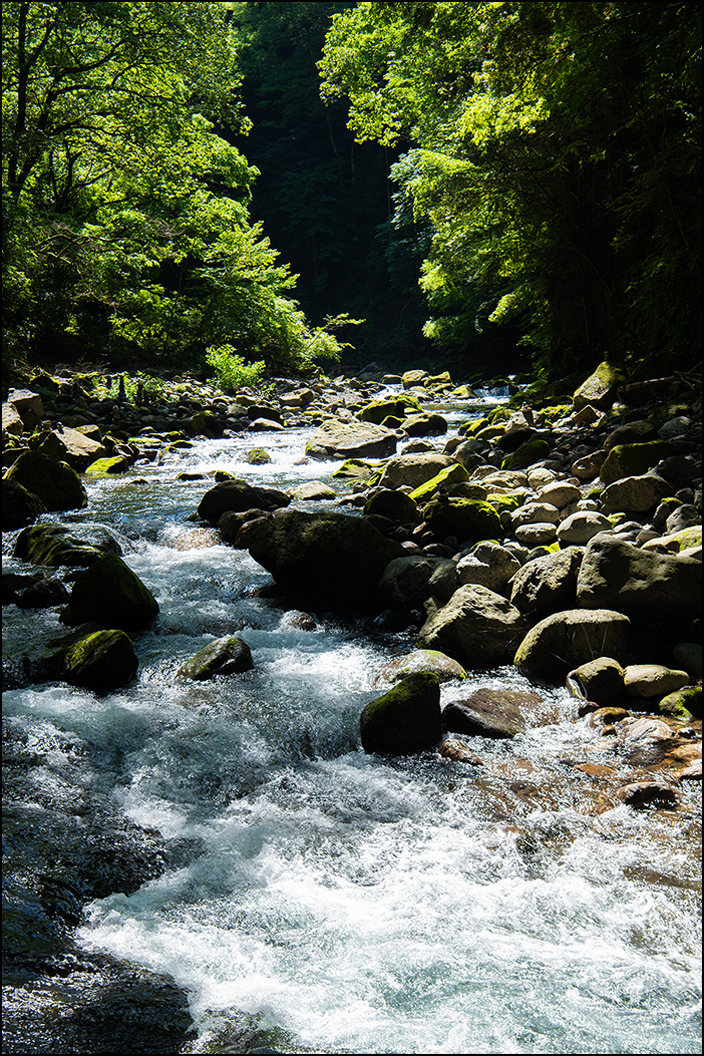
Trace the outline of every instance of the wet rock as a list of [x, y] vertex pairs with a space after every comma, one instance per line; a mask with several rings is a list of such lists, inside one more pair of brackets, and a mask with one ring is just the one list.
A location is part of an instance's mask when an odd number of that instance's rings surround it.
[[203, 681], [221, 675], [238, 674], [252, 669], [254, 665], [249, 647], [241, 638], [234, 636], [225, 636], [210, 643], [196, 653], [192, 658], [179, 668], [177, 675], [199, 681]]
[[466, 763], [473, 766], [483, 766], [483, 760], [468, 748], [465, 742], [457, 738], [449, 737], [445, 737], [438, 748], [438, 753], [443, 757], [456, 762]]
[[569, 689], [571, 682], [575, 684], [584, 699], [595, 702], [601, 707], [608, 707], [612, 705], [622, 697], [624, 689], [624, 670], [618, 662], [610, 657], [601, 657], [581, 665], [569, 673], [566, 680]]
[[653, 765], [661, 762], [672, 745], [674, 734], [669, 725], [661, 720], [643, 717], [623, 719], [619, 724], [619, 735], [618, 746], [632, 765]]
[[42, 500], [17, 481], [2, 479], [2, 531], [12, 531], [32, 523], [40, 516], [48, 511]]
[[337, 494], [332, 488], [320, 481], [313, 481], [302, 484], [291, 492], [291, 499], [299, 501], [327, 501], [337, 499]]
[[373, 401], [366, 405], [359, 411], [357, 416], [361, 422], [379, 425], [388, 417], [394, 417], [402, 420], [409, 417], [410, 412], [422, 413], [422, 409], [417, 399], [408, 393], [404, 393], [392, 398]]
[[556, 610], [565, 610], [575, 605], [577, 578], [583, 557], [583, 552], [579, 547], [571, 546], [563, 550], [537, 558], [523, 565], [515, 574], [511, 583], [510, 602], [523, 613], [531, 613], [541, 617], [552, 613]]
[[658, 711], [662, 714], [669, 715], [687, 720], [702, 717], [702, 686], [688, 686], [679, 690], [669, 693], [658, 702]]
[[60, 667], [60, 676], [73, 685], [101, 691], [112, 690], [125, 685], [132, 681], [138, 669], [138, 661], [131, 639], [122, 630], [99, 630], [82, 637], [64, 652]]
[[624, 688], [628, 695], [642, 698], [661, 697], [679, 690], [689, 682], [689, 675], [684, 671], [673, 670], [658, 664], [641, 664], [627, 666], [624, 671]]
[[540, 622], [525, 635], [514, 656], [514, 664], [529, 677], [564, 679], [568, 672], [595, 657], [606, 656], [620, 661], [625, 657], [630, 629], [630, 620], [620, 612], [603, 609], [588, 611], [576, 609], [553, 614]]
[[619, 799], [624, 803], [635, 808], [641, 808], [647, 806], [658, 806], [665, 807], [677, 805], [678, 796], [676, 791], [664, 781], [643, 780], [626, 785], [619, 789], [617, 793]]
[[364, 708], [360, 720], [361, 743], [365, 751], [397, 755], [420, 751], [433, 746], [439, 742], [442, 736], [440, 713], [440, 691], [437, 677], [429, 673], [419, 673], [406, 676], [384, 695], [371, 702]]
[[446, 605], [427, 621], [421, 630], [417, 643], [420, 648], [440, 650], [458, 661], [466, 668], [481, 668], [504, 662], [525, 632], [526, 623], [521, 613], [505, 598], [480, 585], [466, 585], [457, 589]]
[[419, 649], [385, 664], [375, 672], [372, 681], [374, 688], [387, 682], [396, 682], [407, 675], [422, 672], [434, 674], [440, 683], [455, 680], [462, 680], [467, 677], [466, 672], [460, 664], [443, 653], [436, 650], [425, 650]]
[[587, 547], [577, 580], [577, 604], [588, 609], [606, 608], [617, 609], [635, 620], [643, 622], [673, 621], [678, 623], [693, 619], [701, 613], [702, 566], [700, 562], [686, 557], [664, 555], [642, 549], [613, 537], [601, 535], [591, 540]]
[[288, 495], [275, 489], [252, 486], [243, 480], [231, 479], [220, 482], [203, 496], [198, 508], [198, 515], [205, 521], [217, 525], [223, 513], [227, 511], [242, 512], [255, 508], [267, 511], [289, 506], [290, 500]]
[[378, 585], [377, 591], [380, 602], [383, 606], [405, 610], [421, 607], [424, 601], [432, 596], [442, 603], [448, 602], [457, 588], [457, 567], [454, 561], [444, 558], [421, 554], [411, 554], [393, 559], [386, 567]]
[[403, 419], [400, 428], [410, 437], [423, 437], [433, 435], [441, 435], [447, 432], [448, 426], [447, 420], [441, 414], [428, 414], [424, 413], [410, 416]]
[[98, 459], [90, 464], [85, 471], [86, 475], [94, 477], [99, 477], [110, 476], [125, 473], [130, 468], [131, 462], [129, 458], [121, 455], [114, 455]]
[[395, 432], [381, 425], [366, 422], [331, 419], [322, 423], [307, 443], [305, 451], [308, 456], [320, 460], [331, 459], [382, 458], [395, 453], [398, 438]]
[[253, 448], [245, 455], [245, 460], [248, 464], [255, 465], [261, 465], [270, 463], [272, 460], [267, 451], [262, 448]]
[[159, 612], [159, 607], [153, 595], [130, 568], [116, 555], [105, 555], [75, 579], [67, 608], [62, 612], [61, 621], [70, 625], [94, 621], [106, 628], [125, 630], [140, 629], [151, 623]]
[[67, 603], [69, 596], [68, 591], [62, 582], [57, 578], [47, 577], [39, 580], [17, 594], [15, 601], [18, 608], [27, 609], [55, 607]]
[[68, 510], [82, 507], [87, 504], [87, 494], [76, 471], [64, 462], [57, 462], [45, 455], [32, 451], [28, 451], [18, 457], [3, 478], [20, 484], [33, 494], [37, 495], [48, 511]]
[[513, 701], [511, 691], [485, 690], [474, 692], [468, 699], [451, 701], [442, 711], [442, 720], [443, 728], [451, 732], [497, 739], [511, 739], [524, 729], [524, 722], [519, 708]]
[[374, 607], [377, 586], [388, 563], [405, 554], [401, 545], [386, 538], [368, 523], [368, 519], [337, 513], [306, 513], [296, 510], [282, 510], [275, 517], [259, 522], [248, 530], [247, 546], [252, 558], [269, 571], [291, 602], [301, 608], [320, 611], [369, 611]]
[[26, 528], [18, 536], [14, 550], [14, 556], [34, 564], [50, 566], [89, 567], [107, 553], [121, 554], [119, 544], [106, 531], [100, 530], [87, 533], [86, 539], [69, 530], [66, 526], [49, 522], [43, 522]]

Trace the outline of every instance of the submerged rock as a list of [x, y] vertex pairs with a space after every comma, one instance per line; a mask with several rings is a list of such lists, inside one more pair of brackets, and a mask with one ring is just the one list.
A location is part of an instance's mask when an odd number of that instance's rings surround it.
[[405, 677], [383, 696], [369, 703], [364, 709], [360, 718], [361, 743], [365, 751], [399, 755], [419, 751], [431, 747], [440, 741], [442, 734], [440, 714], [440, 692], [438, 678], [432, 673], [415, 673]]

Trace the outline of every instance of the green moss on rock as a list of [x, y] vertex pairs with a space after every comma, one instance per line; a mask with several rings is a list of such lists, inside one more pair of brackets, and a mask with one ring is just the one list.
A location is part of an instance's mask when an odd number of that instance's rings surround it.
[[442, 737], [439, 682], [436, 676], [430, 673], [415, 673], [405, 677], [389, 691], [366, 706], [360, 718], [361, 743], [365, 751], [398, 755], [421, 751], [438, 743]]

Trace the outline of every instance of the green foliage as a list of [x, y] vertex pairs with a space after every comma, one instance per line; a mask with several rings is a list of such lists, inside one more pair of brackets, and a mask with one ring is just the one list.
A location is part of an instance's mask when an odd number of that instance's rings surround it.
[[622, 359], [633, 348], [639, 361], [649, 354], [662, 365], [668, 356], [697, 359], [701, 273], [700, 242], [700, 103], [701, 6], [684, 3], [363, 3], [334, 17], [321, 64], [324, 98], [350, 97], [350, 124], [360, 140], [373, 138], [385, 144], [412, 143], [393, 171], [403, 194], [411, 201], [415, 219], [429, 224], [431, 241], [420, 279], [433, 313], [425, 331], [434, 340], [463, 346], [485, 326], [515, 320], [537, 353], [536, 365], [557, 376], [580, 371], [608, 355]]
[[212, 347], [206, 350], [205, 359], [206, 363], [214, 369], [218, 383], [224, 393], [233, 393], [242, 387], [254, 385], [259, 381], [265, 372], [266, 366], [264, 361], [247, 364], [243, 358], [237, 355], [232, 345], [224, 345], [218, 348]]
[[296, 366], [305, 328], [296, 303], [286, 295], [296, 281], [248, 213], [252, 182], [258, 173], [218, 131], [244, 133], [249, 126], [239, 104], [238, 44], [225, 3], [28, 3], [8, 2], [3, 10], [3, 153], [4, 263], [6, 347], [11, 351], [67, 357], [84, 353], [196, 360], [208, 345], [233, 344], [238, 355]]

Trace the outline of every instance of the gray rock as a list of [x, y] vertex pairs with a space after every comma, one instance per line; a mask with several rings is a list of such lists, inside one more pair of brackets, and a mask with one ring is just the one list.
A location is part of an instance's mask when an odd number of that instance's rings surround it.
[[302, 484], [291, 492], [291, 498], [295, 500], [304, 501], [316, 501], [333, 500], [337, 497], [337, 493], [327, 485], [319, 481], [313, 481]]
[[387, 683], [394, 683], [410, 674], [423, 672], [433, 674], [437, 677], [439, 682], [443, 682], [466, 679], [466, 672], [462, 666], [445, 654], [435, 650], [423, 650], [417, 649], [408, 654], [386, 663], [375, 672], [372, 681], [374, 687]]
[[403, 485], [408, 485], [415, 489], [433, 478], [443, 469], [457, 464], [454, 458], [444, 454], [434, 453], [404, 454], [391, 458], [384, 469], [379, 482], [380, 486], [384, 488], [397, 488]]
[[399, 557], [390, 561], [384, 570], [377, 589], [378, 596], [382, 606], [404, 610], [421, 607], [426, 599], [434, 597], [442, 604], [448, 602], [457, 588], [457, 567], [454, 561], [444, 558], [418, 554]]
[[544, 545], [548, 545], [555, 541], [557, 535], [556, 524], [549, 522], [538, 522], [520, 525], [516, 528], [514, 533], [517, 541], [521, 544], [528, 547], [533, 548]]
[[306, 455], [316, 459], [343, 460], [353, 458], [382, 458], [392, 454], [396, 449], [398, 438], [395, 432], [384, 427], [370, 422], [350, 421], [331, 419], [322, 423], [306, 445]]
[[624, 477], [609, 484], [601, 494], [601, 502], [604, 513], [621, 512], [637, 513], [647, 512], [655, 509], [671, 488], [666, 481], [655, 474], [646, 473], [639, 476]]
[[61, 614], [61, 621], [72, 625], [95, 621], [106, 628], [123, 630], [140, 629], [151, 623], [159, 612], [159, 606], [152, 594], [131, 569], [116, 555], [106, 555], [94, 563], [77, 577], [72, 588], [68, 607]]
[[557, 508], [558, 510], [562, 510], [571, 503], [578, 501], [582, 498], [581, 490], [575, 485], [567, 483], [563, 481], [555, 481], [548, 484], [541, 489], [537, 497], [537, 503], [546, 503]]
[[584, 553], [580, 548], [571, 546], [528, 562], [517, 572], [512, 581], [510, 600], [521, 612], [534, 614], [541, 617], [560, 610], [570, 609], [575, 605], [577, 577]]
[[679, 623], [690, 620], [701, 614], [702, 564], [691, 558], [661, 554], [640, 548], [611, 536], [599, 535], [588, 544], [577, 580], [577, 605], [587, 609], [614, 608], [638, 621], [652, 623], [673, 621]]
[[514, 662], [523, 673], [530, 677], [563, 679], [570, 670], [597, 657], [607, 656], [620, 661], [625, 657], [631, 621], [624, 614], [615, 611], [603, 609], [587, 611], [577, 609], [553, 614], [540, 622], [526, 634], [515, 653]]
[[624, 689], [624, 669], [617, 661], [609, 657], [600, 657], [579, 666], [568, 674], [566, 681], [568, 687], [572, 692], [574, 687], [581, 698], [595, 703], [602, 707], [609, 707], [621, 699]]
[[688, 672], [676, 670], [658, 664], [639, 664], [627, 666], [624, 671], [624, 688], [628, 695], [642, 698], [655, 697], [663, 697], [678, 690], [687, 685], [689, 681]]
[[466, 668], [483, 668], [505, 661], [525, 632], [525, 620], [521, 613], [503, 597], [479, 585], [464, 585], [457, 590], [446, 605], [427, 621], [421, 630], [417, 643], [420, 648], [437, 649], [456, 659]]
[[682, 504], [671, 512], [667, 518], [666, 523], [666, 533], [671, 534], [691, 526], [702, 524], [702, 517], [700, 512], [693, 504]]
[[287, 506], [290, 502], [289, 496], [276, 489], [252, 486], [243, 480], [232, 479], [220, 482], [203, 496], [198, 508], [198, 515], [204, 520], [216, 526], [225, 511], [242, 512], [256, 508], [269, 511]]
[[497, 593], [503, 593], [506, 584], [520, 568], [521, 564], [517, 557], [504, 547], [490, 541], [483, 541], [473, 548], [472, 552], [461, 559], [457, 564], [457, 576], [460, 584], [480, 584]]
[[557, 524], [560, 515], [557, 507], [547, 502], [528, 502], [514, 511], [511, 515], [511, 523], [514, 528], [523, 525], [537, 523], [546, 523]]
[[252, 669], [254, 665], [249, 647], [241, 638], [234, 636], [225, 636], [210, 643], [196, 653], [192, 658], [179, 668], [177, 675], [199, 681], [204, 681], [219, 675], [237, 674]]
[[588, 543], [594, 536], [604, 531], [612, 531], [612, 524], [605, 515], [591, 510], [581, 510], [571, 514], [557, 527], [557, 539], [562, 543], [581, 545]]

